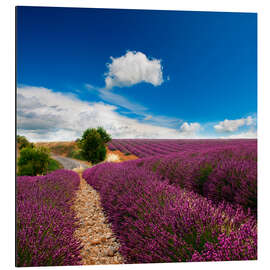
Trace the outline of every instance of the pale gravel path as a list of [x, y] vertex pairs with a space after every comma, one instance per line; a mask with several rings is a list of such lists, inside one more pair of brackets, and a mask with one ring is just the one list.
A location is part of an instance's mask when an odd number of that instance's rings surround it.
[[73, 158], [64, 157], [52, 154], [52, 158], [56, 160], [62, 164], [65, 169], [67, 169], [71, 170], [75, 168], [80, 168], [80, 167], [84, 169], [88, 168], [90, 166], [88, 166], [79, 160], [71, 159]]
[[110, 227], [106, 220], [100, 202], [99, 194], [80, 176], [81, 178], [79, 190], [76, 193], [73, 207], [79, 220], [79, 228], [75, 232], [75, 237], [82, 242], [83, 248], [81, 251], [82, 261], [83, 265], [98, 264], [118, 264], [123, 263], [123, 259], [118, 252], [119, 244]]

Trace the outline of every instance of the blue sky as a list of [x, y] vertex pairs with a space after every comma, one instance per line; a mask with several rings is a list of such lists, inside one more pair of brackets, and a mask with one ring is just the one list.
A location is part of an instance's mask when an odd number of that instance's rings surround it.
[[72, 140], [79, 136], [84, 128], [102, 125], [116, 138], [248, 138], [257, 136], [257, 14], [251, 13], [157, 11], [67, 8], [47, 8], [17, 7], [17, 98], [18, 133], [26, 136], [33, 140]]

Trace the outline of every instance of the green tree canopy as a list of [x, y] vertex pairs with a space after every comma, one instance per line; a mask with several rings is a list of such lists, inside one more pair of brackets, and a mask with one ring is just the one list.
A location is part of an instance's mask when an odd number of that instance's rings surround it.
[[83, 134], [81, 139], [80, 140], [78, 145], [81, 149], [81, 153], [84, 158], [94, 164], [95, 164], [104, 160], [106, 156], [106, 150], [105, 143], [97, 130], [93, 128], [89, 129], [86, 129]]
[[99, 127], [98, 126], [97, 131], [100, 135], [101, 137], [104, 142], [105, 143], [109, 142], [111, 139], [111, 137], [106, 131], [103, 127]]

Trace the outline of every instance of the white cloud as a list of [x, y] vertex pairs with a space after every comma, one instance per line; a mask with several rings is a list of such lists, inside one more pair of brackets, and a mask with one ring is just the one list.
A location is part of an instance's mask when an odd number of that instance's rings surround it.
[[245, 125], [250, 126], [256, 123], [256, 118], [254, 118], [250, 116], [246, 117], [248, 118], [243, 118], [234, 120], [230, 120], [226, 119], [223, 121], [219, 122], [219, 124], [215, 125], [214, 126], [215, 130], [219, 132], [232, 132], [237, 131], [240, 127], [245, 126]]
[[138, 120], [126, 117], [121, 115], [116, 111], [118, 107], [98, 102], [98, 103], [82, 101], [72, 94], [66, 94], [52, 91], [52, 90], [40, 87], [25, 87], [18, 88], [17, 102], [17, 124], [18, 134], [26, 136], [31, 141], [70, 141], [80, 137], [82, 133], [86, 128], [93, 127], [102, 126], [111, 134], [113, 138], [189, 138], [190, 133], [181, 132], [178, 130], [139, 122]]
[[217, 131], [222, 132], [226, 131], [229, 132], [233, 132], [237, 130], [240, 127], [245, 125], [245, 119], [230, 120], [226, 119], [225, 120], [214, 126], [214, 127]]
[[256, 123], [256, 118], [251, 118], [253, 117], [249, 116], [246, 118], [246, 125], [248, 126], [252, 125]]
[[185, 122], [181, 125], [180, 130], [180, 132], [186, 136], [192, 136], [192, 137], [196, 135], [196, 132], [200, 130], [201, 129], [201, 125], [199, 123], [193, 122], [195, 123], [190, 123], [190, 124], [186, 122]]
[[245, 132], [242, 132], [237, 134], [233, 134], [225, 137], [221, 137], [221, 138], [230, 139], [250, 139], [257, 138], [257, 131], [256, 131], [252, 129]]
[[125, 86], [131, 86], [138, 83], [143, 82], [151, 83], [152, 85], [157, 86], [162, 84], [163, 80], [161, 61], [157, 59], [148, 59], [144, 53], [140, 52], [131, 51], [127, 51], [127, 53], [121, 57], [115, 58], [111, 57], [112, 63], [107, 63], [108, 71], [105, 79], [106, 89], [110, 89], [116, 86], [122, 87]]

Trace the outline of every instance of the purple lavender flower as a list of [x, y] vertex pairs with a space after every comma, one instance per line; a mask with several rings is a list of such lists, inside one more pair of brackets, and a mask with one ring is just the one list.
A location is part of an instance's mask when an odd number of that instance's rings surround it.
[[74, 194], [79, 185], [80, 180], [78, 175], [74, 172], [66, 170], [57, 170], [50, 174], [43, 176], [30, 177], [26, 176], [17, 177], [17, 190], [16, 199], [17, 203], [16, 216], [17, 221], [16, 240], [17, 244], [16, 257], [16, 266], [49, 266], [72, 265], [80, 265], [81, 258], [80, 255], [81, 244], [75, 239], [73, 235], [76, 228], [75, 222], [76, 222], [75, 214], [70, 208]]

